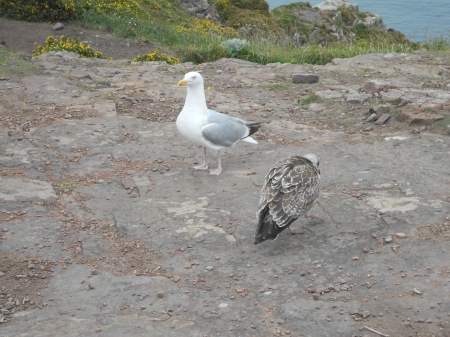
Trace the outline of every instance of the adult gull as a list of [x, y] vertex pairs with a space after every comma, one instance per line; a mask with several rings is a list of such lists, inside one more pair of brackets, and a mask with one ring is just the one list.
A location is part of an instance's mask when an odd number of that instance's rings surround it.
[[187, 86], [187, 94], [185, 104], [176, 121], [177, 128], [181, 135], [194, 144], [202, 146], [204, 150], [204, 163], [193, 168], [197, 170], [208, 170], [206, 154], [206, 148], [210, 148], [218, 151], [218, 168], [209, 170], [211, 175], [218, 175], [222, 172], [221, 159], [221, 149], [227, 147], [231, 147], [240, 140], [255, 144], [258, 142], [249, 136], [256, 132], [260, 127], [260, 123], [248, 123], [241, 119], [229, 116], [207, 108], [202, 75], [197, 72], [189, 72], [178, 82], [178, 86]]
[[260, 204], [257, 214], [258, 222], [254, 243], [257, 244], [269, 239], [274, 240], [283, 230], [287, 228], [299, 217], [306, 214], [314, 204], [319, 194], [320, 177], [319, 164], [319, 158], [314, 154], [308, 154], [302, 157], [294, 155], [280, 161], [274, 165], [266, 175], [264, 185], [261, 191]]

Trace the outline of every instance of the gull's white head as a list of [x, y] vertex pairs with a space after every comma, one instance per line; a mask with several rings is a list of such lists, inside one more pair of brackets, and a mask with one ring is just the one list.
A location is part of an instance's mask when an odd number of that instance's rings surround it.
[[186, 73], [183, 80], [181, 80], [178, 82], [178, 86], [189, 85], [189, 86], [194, 85], [203, 84], [203, 79], [199, 72], [190, 72], [188, 73]]
[[319, 166], [319, 159], [317, 155], [313, 154], [309, 153], [311, 154], [307, 154], [303, 156], [305, 158], [309, 160], [318, 168]]

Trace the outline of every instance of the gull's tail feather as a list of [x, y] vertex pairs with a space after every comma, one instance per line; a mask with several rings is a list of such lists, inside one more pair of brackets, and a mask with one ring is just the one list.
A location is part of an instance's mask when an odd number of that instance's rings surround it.
[[289, 226], [283, 227], [278, 227], [272, 216], [269, 211], [269, 206], [266, 206], [259, 214], [258, 224], [257, 229], [255, 235], [255, 239], [254, 244], [257, 244], [269, 239], [271, 240], [275, 240], [279, 234]]
[[244, 124], [246, 125], [248, 129], [248, 134], [244, 137], [240, 139], [242, 140], [250, 143], [257, 144], [259, 143], [249, 135], [251, 135], [258, 131], [261, 126], [261, 123], [248, 123]]
[[247, 137], [240, 140], [244, 141], [254, 144], [258, 144], [258, 142], [256, 140], [251, 137]]
[[246, 136], [249, 136], [253, 134], [258, 131], [261, 126], [261, 123], [246, 123], [246, 125], [249, 129], [249, 134]]

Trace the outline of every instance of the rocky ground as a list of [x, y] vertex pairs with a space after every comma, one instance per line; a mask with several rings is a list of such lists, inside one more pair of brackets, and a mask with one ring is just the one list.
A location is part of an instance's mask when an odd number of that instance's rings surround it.
[[[70, 53], [51, 53], [31, 60], [24, 54], [2, 48], [0, 74], [0, 330], [2, 336], [273, 336], [416, 336], [450, 337], [450, 206], [449, 133], [450, 115], [450, 54], [376, 54], [335, 61], [325, 66], [280, 64], [260, 65], [228, 58], [203, 65], [151, 63], [81, 59]], [[319, 202], [310, 212], [316, 219], [300, 219], [292, 226], [299, 234], [282, 233], [278, 240], [254, 246], [255, 214], [265, 173], [280, 158], [312, 151], [321, 157], [322, 187]], [[259, 145], [241, 143], [223, 154], [223, 173], [217, 178], [190, 168], [201, 159], [201, 150], [180, 138], [173, 123], [184, 102], [185, 89], [175, 86], [185, 72], [200, 68], [206, 83], [209, 107], [252, 121], [266, 122], [256, 135]], [[210, 154], [211, 167], [216, 165], [215, 153]]]

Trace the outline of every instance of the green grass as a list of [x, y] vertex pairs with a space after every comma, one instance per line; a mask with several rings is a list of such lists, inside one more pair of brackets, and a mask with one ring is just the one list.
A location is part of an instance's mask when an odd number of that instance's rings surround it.
[[372, 107], [379, 105], [383, 105], [387, 103], [385, 100], [378, 98], [372, 98], [368, 100], [368, 104]]
[[21, 77], [28, 75], [40, 74], [43, 73], [42, 68], [28, 61], [28, 56], [23, 55], [19, 53], [9, 49], [6, 47], [2, 47], [4, 48], [0, 48], [0, 77], [3, 77], [11, 79]]
[[429, 126], [431, 130], [437, 131], [441, 131], [447, 134], [450, 134], [450, 117], [446, 117], [446, 118], [439, 121], [435, 122]]
[[58, 187], [62, 189], [66, 189], [73, 190], [77, 185], [72, 181], [63, 181], [59, 183], [58, 182]]
[[275, 83], [277, 84], [272, 84], [265, 87], [269, 90], [281, 90], [289, 88], [292, 85], [289, 83]]
[[318, 101], [318, 97], [316, 96], [314, 92], [312, 92], [308, 97], [303, 99], [299, 100], [299, 104], [302, 105], [308, 105], [314, 102]]

